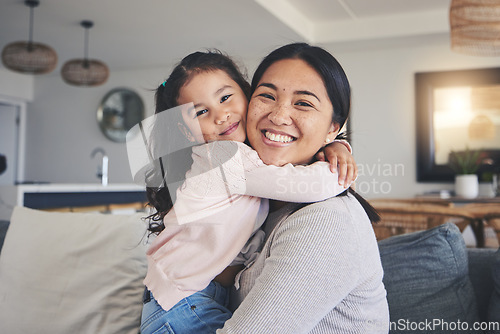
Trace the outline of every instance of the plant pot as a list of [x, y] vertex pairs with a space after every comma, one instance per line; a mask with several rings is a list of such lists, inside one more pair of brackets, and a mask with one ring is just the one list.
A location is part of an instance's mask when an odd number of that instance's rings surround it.
[[465, 175], [456, 175], [455, 180], [455, 190], [456, 196], [460, 197], [469, 198], [475, 198], [478, 196], [478, 192], [479, 188], [478, 179], [477, 175], [473, 174], [469, 174]]

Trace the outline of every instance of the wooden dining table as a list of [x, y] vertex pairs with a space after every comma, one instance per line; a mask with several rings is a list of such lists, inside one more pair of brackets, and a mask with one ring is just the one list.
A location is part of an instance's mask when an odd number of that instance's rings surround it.
[[486, 246], [485, 231], [486, 226], [493, 228], [500, 245], [500, 197], [467, 199], [457, 197], [442, 199], [444, 198], [425, 196], [419, 196], [415, 198], [400, 199], [390, 198], [374, 199], [369, 202], [378, 210], [381, 215], [382, 219], [381, 223], [374, 227], [376, 234], [378, 238], [383, 238], [398, 234], [408, 233], [413, 231], [432, 228], [448, 221], [453, 222], [463, 231], [469, 225], [474, 234], [476, 241], [476, 247], [481, 248]]
[[490, 202], [488, 203], [471, 203], [460, 206], [456, 206], [455, 209], [459, 212], [474, 218], [470, 225], [476, 238], [477, 247], [485, 247], [485, 235], [484, 230], [487, 225], [495, 231], [500, 244], [500, 202]]

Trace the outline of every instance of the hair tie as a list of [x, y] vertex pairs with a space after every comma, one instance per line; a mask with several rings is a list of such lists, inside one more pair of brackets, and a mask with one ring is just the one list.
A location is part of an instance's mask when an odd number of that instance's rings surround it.
[[162, 85], [164, 88], [167, 81], [164, 81], [162, 84]]

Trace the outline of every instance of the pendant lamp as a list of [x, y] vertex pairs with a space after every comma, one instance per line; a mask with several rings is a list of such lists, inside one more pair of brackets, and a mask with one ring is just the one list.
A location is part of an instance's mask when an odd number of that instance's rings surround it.
[[500, 0], [452, 0], [450, 10], [451, 50], [469, 55], [484, 56], [500, 56]]
[[32, 0], [24, 2], [26, 6], [30, 7], [30, 14], [29, 37], [28, 42], [20, 41], [11, 43], [4, 47], [2, 54], [2, 62], [5, 67], [13, 71], [28, 74], [42, 74], [50, 72], [56, 67], [57, 61], [57, 54], [51, 47], [44, 44], [38, 43], [32, 41], [33, 33], [33, 9], [39, 5], [39, 1]]
[[88, 58], [88, 32], [91, 27], [93, 27], [93, 22], [85, 20], [81, 22], [81, 26], [85, 29], [85, 34], [84, 59], [72, 59], [65, 63], [61, 70], [61, 76], [66, 83], [76, 86], [97, 86], [105, 83], [109, 76], [109, 70], [106, 64], [98, 60]]

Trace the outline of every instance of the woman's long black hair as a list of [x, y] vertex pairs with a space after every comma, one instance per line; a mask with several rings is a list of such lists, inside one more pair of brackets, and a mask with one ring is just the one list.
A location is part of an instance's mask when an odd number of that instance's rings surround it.
[[[292, 43], [276, 49], [266, 56], [255, 71], [251, 84], [251, 89], [252, 95], [255, 90], [266, 70], [272, 65], [278, 61], [288, 59], [301, 59], [314, 69], [322, 78], [328, 95], [333, 107], [333, 112], [332, 121], [337, 124], [342, 128], [348, 117], [350, 109], [351, 97], [350, 85], [347, 77], [342, 67], [336, 59], [327, 51], [319, 47], [310, 45], [306, 43]], [[376, 210], [360, 195], [351, 188], [349, 188], [338, 196], [345, 196], [350, 193], [358, 200], [366, 212], [370, 220], [374, 223], [380, 221], [380, 217]], [[340, 133], [336, 138], [345, 139], [344, 134]]]

